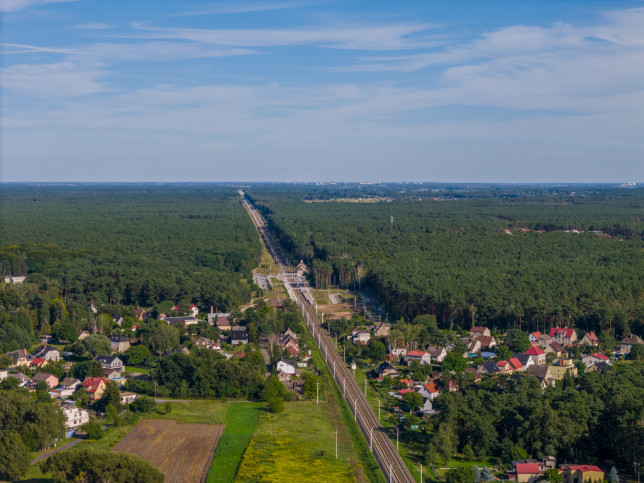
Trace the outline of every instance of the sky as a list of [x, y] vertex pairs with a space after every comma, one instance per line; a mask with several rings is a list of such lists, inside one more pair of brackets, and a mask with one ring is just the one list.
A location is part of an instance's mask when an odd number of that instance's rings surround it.
[[1, 50], [0, 181], [78, 182], [369, 181], [488, 182], [644, 182], [644, 0], [549, 0], [295, 1], [0, 0], [2, 23]]

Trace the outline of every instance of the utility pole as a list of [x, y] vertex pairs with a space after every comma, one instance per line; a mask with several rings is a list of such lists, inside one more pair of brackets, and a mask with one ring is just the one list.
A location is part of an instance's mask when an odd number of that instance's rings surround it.
[[343, 362], [346, 363], [346, 345], [343, 345]]
[[390, 463], [389, 472], [389, 482], [391, 483], [393, 481], [392, 478], [392, 466]]
[[373, 452], [373, 427], [371, 427], [370, 430], [370, 451]]
[[378, 399], [378, 419], [380, 422], [381, 418], [381, 414], [380, 399]]
[[346, 379], [343, 378], [343, 396], [347, 397], [346, 396]]
[[354, 399], [354, 420], [357, 421], [357, 399], [358, 398]]
[[316, 404], [319, 405], [319, 382], [316, 382]]
[[366, 374], [365, 376], [365, 381], [364, 379], [365, 384], [365, 388], [364, 391], [366, 397], [367, 394], [367, 383]]
[[[335, 431], [335, 444], [336, 460], [338, 457], [338, 431], [336, 426]], [[421, 470], [421, 476], [422, 474], [422, 469]], [[422, 464], [421, 467], [422, 468]], [[422, 481], [422, 478], [421, 479]]]
[[421, 462], [420, 467], [420, 483], [424, 482], [423, 481], [423, 466]]
[[156, 390], [157, 386], [157, 383], [155, 379], [154, 383], [155, 391], [155, 399], [156, 401], [157, 394]]
[[399, 429], [400, 428], [396, 427], [397, 433], [397, 450], [399, 450]]

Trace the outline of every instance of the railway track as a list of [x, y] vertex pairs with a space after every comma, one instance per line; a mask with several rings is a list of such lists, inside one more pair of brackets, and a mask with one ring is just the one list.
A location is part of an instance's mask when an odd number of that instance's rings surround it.
[[280, 257], [273, 240], [262, 217], [250, 203], [243, 192], [238, 191], [248, 211], [266, 246], [277, 265], [290, 297], [300, 308], [310, 330], [317, 342], [331, 372], [354, 416], [387, 481], [393, 483], [412, 483], [416, 481], [385, 430], [380, 424], [378, 418], [371, 407], [365, 395], [361, 390], [346, 364], [338, 353], [335, 343], [323, 329], [314, 309], [302, 295], [300, 289], [294, 289], [288, 281], [288, 271]]

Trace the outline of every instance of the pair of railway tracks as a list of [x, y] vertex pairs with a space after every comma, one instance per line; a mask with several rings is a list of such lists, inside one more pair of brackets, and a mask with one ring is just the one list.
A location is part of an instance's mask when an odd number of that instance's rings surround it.
[[324, 331], [318, 318], [313, 308], [303, 295], [300, 288], [293, 288], [287, 280], [287, 268], [282, 261], [270, 234], [262, 217], [247, 199], [243, 191], [238, 191], [270, 254], [277, 265], [290, 297], [300, 308], [310, 330], [319, 346], [330, 370], [357, 422], [387, 481], [391, 483], [412, 483], [416, 481], [385, 430], [380, 424], [379, 420], [346, 364], [339, 354], [337, 350], [335, 341]]

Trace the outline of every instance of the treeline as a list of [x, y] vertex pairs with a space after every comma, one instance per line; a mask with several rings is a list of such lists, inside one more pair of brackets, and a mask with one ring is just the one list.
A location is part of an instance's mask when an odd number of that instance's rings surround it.
[[[468, 327], [478, 323], [501, 329], [543, 330], [560, 323], [600, 332], [610, 328], [618, 338], [633, 332], [644, 333], [644, 225], [640, 216], [644, 211], [644, 189], [573, 187], [566, 188], [524, 187], [435, 188], [429, 189], [397, 185], [378, 187], [280, 187], [256, 186], [246, 191], [267, 219], [286, 256], [295, 264], [302, 258], [309, 265], [311, 281], [320, 287], [332, 284], [348, 288], [370, 286], [395, 317], [403, 316], [408, 319], [426, 313], [435, 315], [440, 327]], [[387, 196], [394, 201], [380, 203], [304, 202], [313, 198], [365, 197], [365, 189], [370, 195]], [[578, 230], [584, 233], [570, 233], [563, 230]]]
[[426, 448], [425, 459], [435, 463], [448, 459], [456, 452], [472, 453], [477, 456], [497, 456], [508, 466], [510, 461], [528, 457], [556, 456], [559, 462], [583, 461], [592, 464], [611, 462], [622, 468], [633, 469], [633, 463], [644, 458], [644, 428], [641, 423], [642, 402], [644, 398], [644, 363], [636, 361], [630, 364], [623, 364], [600, 371], [583, 373], [574, 381], [569, 377], [555, 387], [549, 387], [543, 393], [535, 377], [521, 377], [514, 379], [484, 378], [480, 384], [461, 380], [459, 392], [443, 392], [434, 405], [439, 411], [435, 425], [435, 436]]
[[36, 328], [49, 328], [62, 319], [72, 320], [89, 317], [88, 304], [92, 302], [107, 312], [124, 315], [123, 306], [149, 307], [163, 303], [194, 303], [203, 310], [213, 306], [222, 311], [230, 310], [250, 300], [252, 285], [251, 271], [259, 259], [261, 248], [256, 232], [233, 187], [186, 185], [64, 186], [6, 185], [0, 193], [0, 214], [2, 221], [0, 236], [0, 276], [27, 276], [26, 283], [3, 286], [0, 295], [0, 312], [12, 312], [20, 306], [28, 310]]

